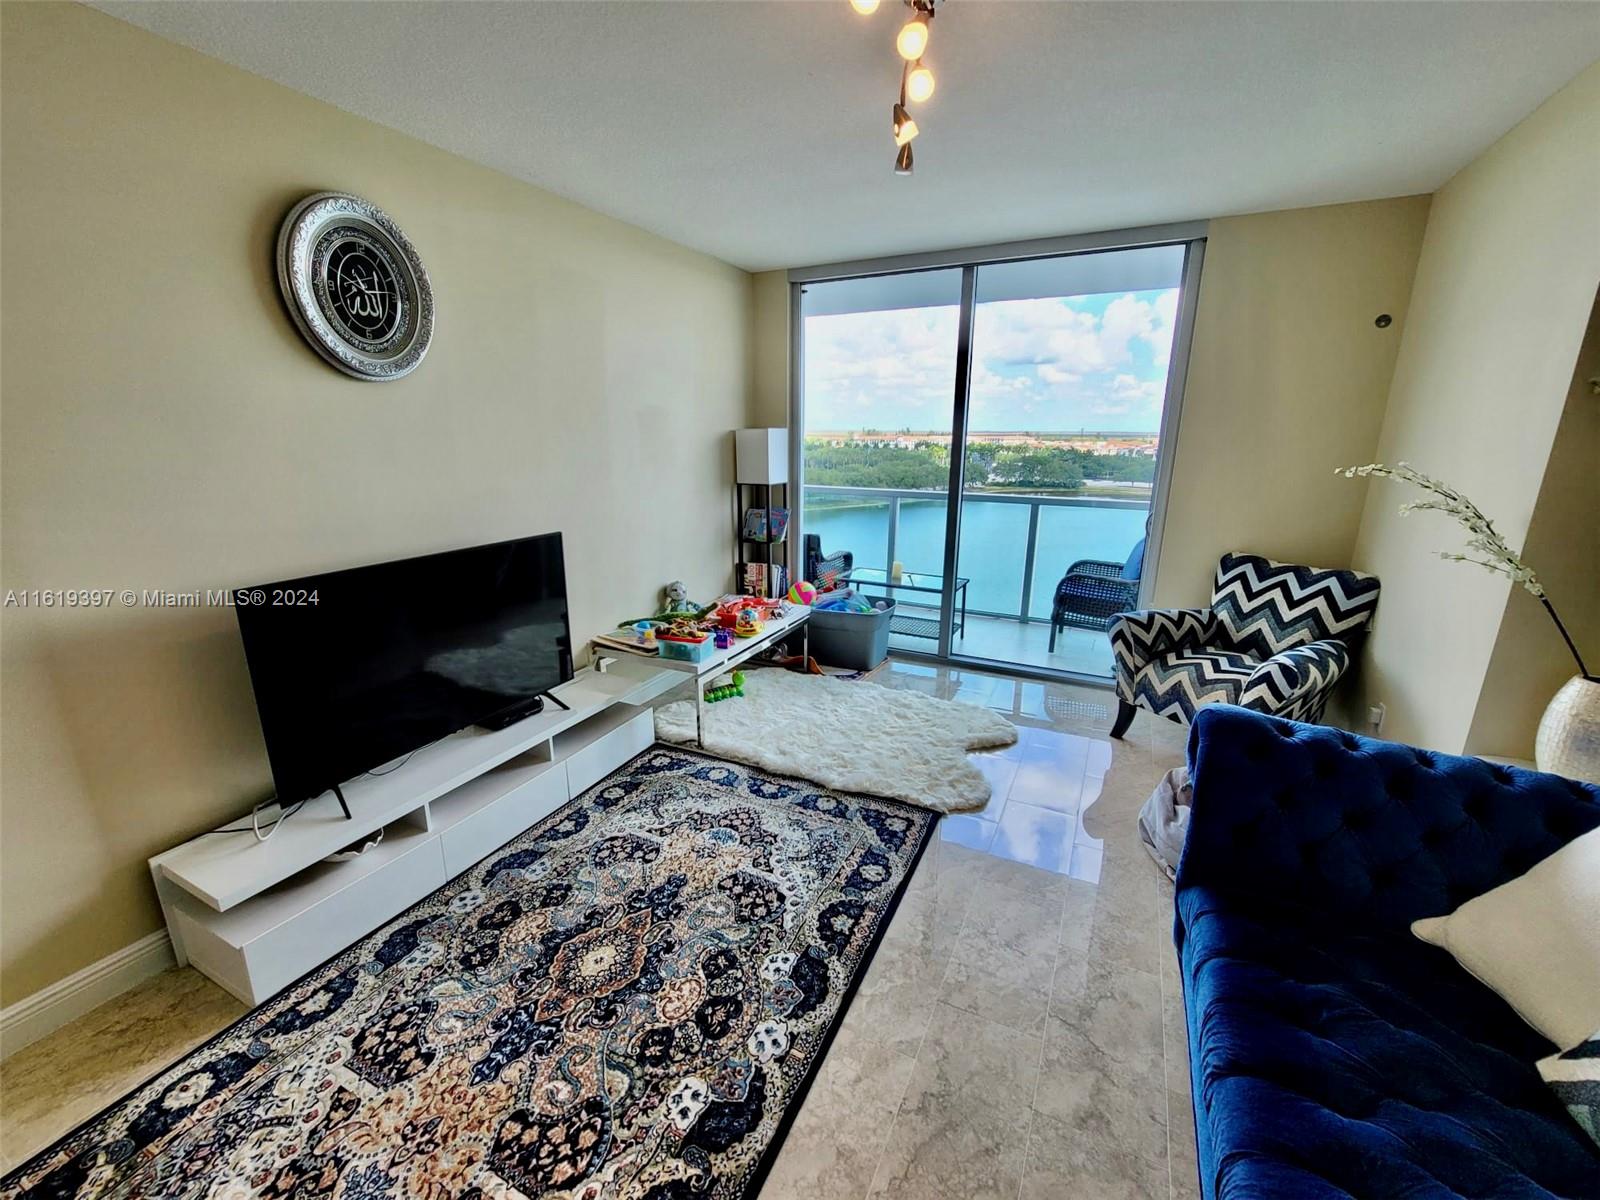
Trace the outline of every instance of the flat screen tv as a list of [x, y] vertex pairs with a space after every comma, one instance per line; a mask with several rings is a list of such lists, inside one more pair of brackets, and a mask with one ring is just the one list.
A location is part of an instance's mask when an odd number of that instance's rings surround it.
[[540, 709], [542, 695], [573, 676], [568, 607], [561, 534], [554, 533], [234, 590], [236, 611], [279, 804], [310, 798], [473, 724], [501, 726]]

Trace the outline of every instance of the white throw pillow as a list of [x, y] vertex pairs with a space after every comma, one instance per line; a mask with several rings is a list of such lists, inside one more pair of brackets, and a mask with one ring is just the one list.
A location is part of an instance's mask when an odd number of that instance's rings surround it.
[[1410, 925], [1415, 936], [1449, 951], [1462, 967], [1501, 996], [1521, 1017], [1564, 1051], [1578, 1044], [1600, 1027], [1600, 828], [1573, 840], [1522, 875], [1462, 905], [1449, 916], [1421, 919]]

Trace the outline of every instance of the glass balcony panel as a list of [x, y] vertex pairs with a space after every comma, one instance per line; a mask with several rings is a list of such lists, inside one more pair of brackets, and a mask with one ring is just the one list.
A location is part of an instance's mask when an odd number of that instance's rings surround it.
[[[948, 503], [942, 495], [909, 491], [900, 493], [899, 524], [896, 533], [894, 558], [901, 562], [903, 571], [942, 577]], [[938, 607], [937, 596], [932, 605]]]
[[1122, 504], [1087, 501], [1045, 502], [1040, 511], [1031, 611], [1035, 618], [1048, 620], [1057, 584], [1074, 561], [1088, 559], [1124, 562], [1135, 544], [1144, 536], [1149, 509], [1147, 504]]
[[[1121, 563], [1145, 532], [1149, 505], [1088, 498], [1033, 496], [1002, 499], [969, 493], [965, 496], [960, 577], [967, 579], [965, 623], [958, 609], [952, 652], [997, 661], [1014, 661], [1109, 677], [1111, 652], [1103, 632], [1070, 628], [1058, 634], [1055, 650], [1049, 649], [1049, 617], [1056, 584], [1074, 560], [1089, 558]], [[908, 574], [937, 585], [941, 573], [946, 502], [922, 489], [850, 489], [809, 486], [804, 489], [804, 528], [822, 535], [824, 551], [850, 550], [857, 566], [881, 581], [887, 574], [893, 556]], [[937, 593], [887, 589], [896, 597], [900, 628], [891, 637], [891, 647], [927, 653], [935, 649], [939, 607]], [[1022, 621], [1019, 597], [1029, 552], [1028, 537], [1032, 509], [1038, 510], [1029, 621]], [[890, 517], [899, 514], [891, 543]], [[868, 582], [868, 595], [879, 595]]]
[[822, 551], [826, 556], [842, 550], [851, 551], [856, 566], [888, 568], [890, 501], [821, 488], [805, 487], [804, 492], [804, 533], [820, 535]]
[[1030, 504], [986, 500], [979, 495], [970, 493], [964, 496], [960, 537], [959, 575], [969, 579], [968, 610], [1011, 617], [1021, 617], [1020, 605], [1026, 564], [1030, 514]]

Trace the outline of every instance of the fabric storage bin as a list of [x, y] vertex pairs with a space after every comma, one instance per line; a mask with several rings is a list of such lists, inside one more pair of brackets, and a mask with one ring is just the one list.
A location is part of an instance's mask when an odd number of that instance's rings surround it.
[[813, 610], [808, 620], [810, 652], [820, 664], [868, 671], [883, 662], [887, 655], [891, 621], [894, 611], [894, 600], [888, 600], [886, 608], [866, 613]]

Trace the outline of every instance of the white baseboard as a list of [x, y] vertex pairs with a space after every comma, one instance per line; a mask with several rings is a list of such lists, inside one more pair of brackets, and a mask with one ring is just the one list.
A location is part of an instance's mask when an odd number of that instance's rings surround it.
[[12, 1054], [174, 964], [175, 960], [167, 931], [154, 932], [26, 998], [0, 1011], [0, 1060]]

